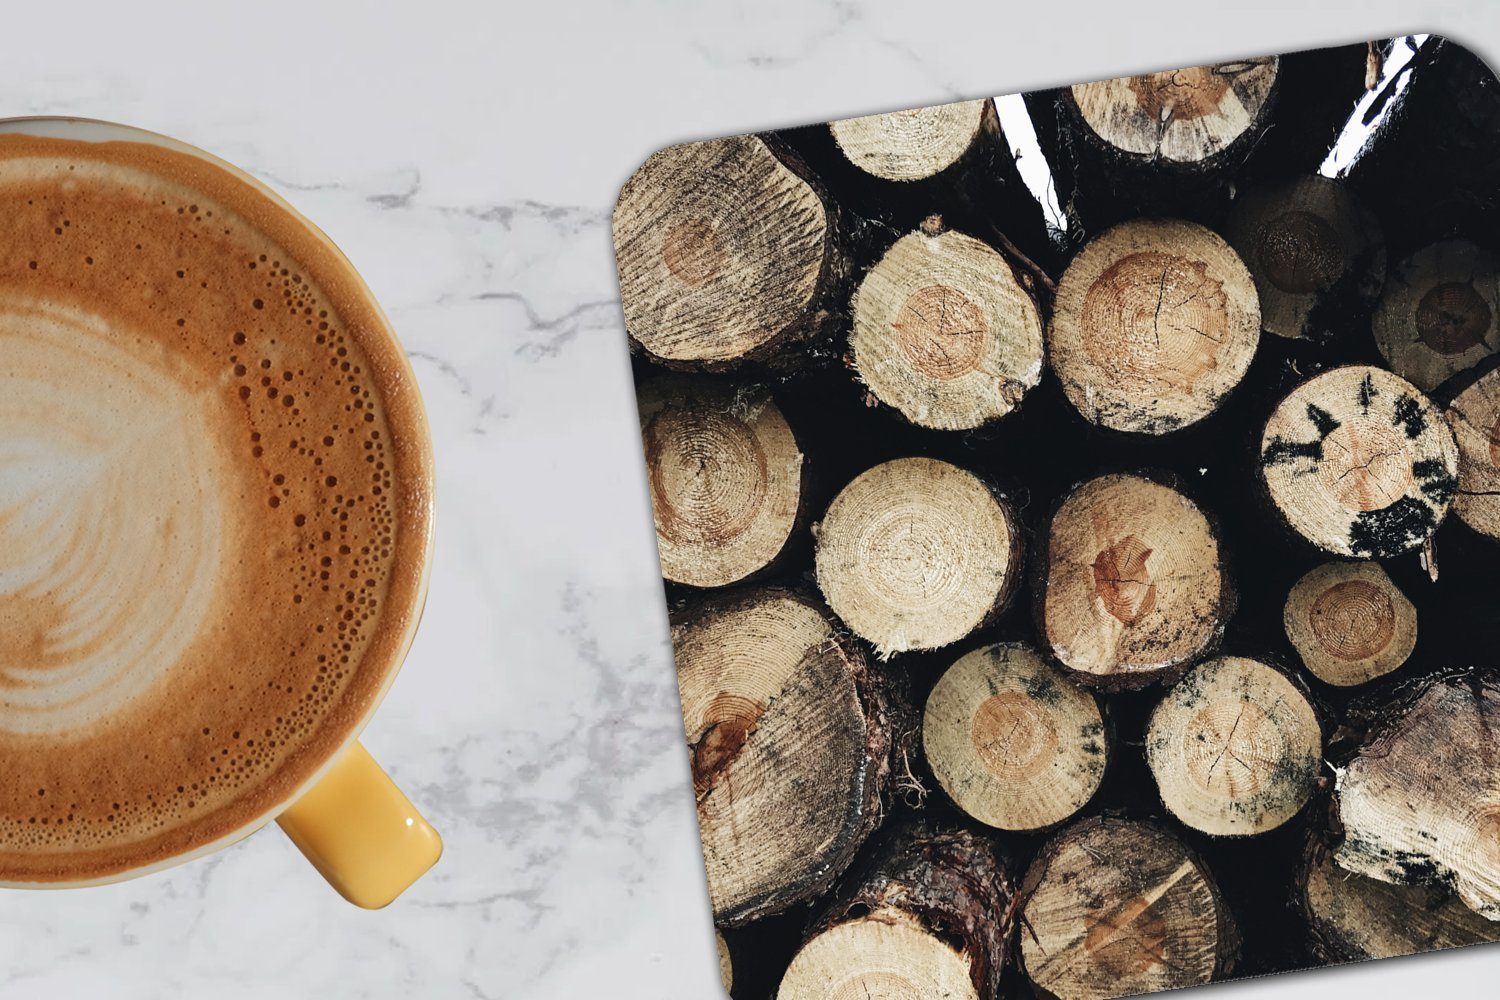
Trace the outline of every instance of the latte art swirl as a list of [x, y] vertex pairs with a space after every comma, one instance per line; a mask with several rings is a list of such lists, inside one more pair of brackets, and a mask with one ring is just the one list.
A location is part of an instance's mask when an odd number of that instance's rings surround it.
[[221, 570], [224, 508], [220, 495], [220, 471], [201, 389], [179, 383], [169, 367], [120, 349], [126, 338], [101, 319], [77, 310], [6, 302], [0, 313], [0, 567], [0, 708], [0, 730], [19, 733], [61, 733], [115, 711], [165, 677], [204, 624]]

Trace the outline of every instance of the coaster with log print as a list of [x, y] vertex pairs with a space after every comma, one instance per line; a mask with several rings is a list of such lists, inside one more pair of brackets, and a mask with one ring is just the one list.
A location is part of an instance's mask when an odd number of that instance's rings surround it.
[[1097, 1000], [1202, 985], [1227, 975], [1237, 957], [1238, 939], [1229, 911], [1211, 874], [1196, 853], [1158, 824], [1102, 817], [1082, 820], [1060, 831], [1042, 850], [1022, 881], [1019, 940], [1024, 973], [1039, 995], [1065, 1000]]
[[1185, 825], [1216, 836], [1253, 836], [1275, 830], [1300, 812], [1315, 788], [1321, 767], [1323, 744], [1320, 722], [1305, 695], [1282, 673], [1258, 661], [1241, 657], [1222, 657], [1196, 666], [1167, 692], [1150, 717], [1146, 746], [1147, 759], [1166, 808]]
[[784, 417], [767, 392], [753, 388], [734, 391], [715, 383], [666, 378], [641, 387], [638, 398], [643, 440], [663, 576], [670, 581], [701, 587], [718, 587], [744, 580], [770, 566], [787, 548], [802, 508], [804, 457]]
[[861, 474], [840, 492], [817, 527], [816, 578], [829, 606], [856, 634], [869, 641], [880, 656], [942, 647], [963, 638], [1002, 610], [1015, 588], [1021, 563], [1020, 538], [1008, 507], [975, 475], [948, 463], [925, 458], [907, 458], [884, 463]]
[[851, 364], [877, 401], [892, 406], [915, 425], [941, 430], [968, 430], [1007, 415], [1041, 379], [1044, 353], [1042, 323], [1037, 304], [1002, 254], [979, 240], [947, 229], [934, 217], [920, 230], [900, 238], [868, 272], [853, 298], [853, 326], [850, 334]]
[[1272, 502], [1292, 528], [1319, 547], [1336, 555], [1386, 558], [1423, 545], [1444, 519], [1458, 487], [1458, 456], [1454, 436], [1442, 414], [1426, 396], [1400, 377], [1376, 367], [1356, 365], [1332, 369], [1299, 385], [1276, 407], [1261, 435], [1260, 466]]
[[1040, 630], [1046, 650], [1081, 682], [1107, 689], [1132, 689], [1178, 673], [1213, 647], [1222, 634], [1231, 599], [1216, 533], [1199, 508], [1180, 492], [1155, 480], [1133, 475], [1110, 475], [1089, 481], [1071, 491], [1052, 518], [1038, 594], [1040, 605]]
[[1046, 347], [1068, 400], [1090, 422], [1109, 429], [1145, 434], [1164, 434], [1199, 421], [1215, 411], [1248, 370], [1260, 338], [1260, 314], [1254, 281], [1245, 265], [1221, 237], [1200, 225], [1176, 220], [1140, 220], [1119, 224], [1092, 240], [1070, 264], [1059, 285]]
[[1103, 779], [1108, 754], [1104, 723], [1095, 696], [1077, 687], [1026, 646], [1004, 644], [985, 647], [963, 656], [942, 676], [927, 700], [923, 724], [924, 753], [940, 785], [960, 809], [983, 824], [1004, 830], [1029, 831], [1054, 826], [1080, 810], [1094, 794]]
[[1341, 687], [1357, 686], [1387, 675], [1404, 664], [1416, 645], [1418, 623], [1416, 609], [1377, 562], [1337, 562], [1324, 563], [1307, 572], [1289, 592], [1284, 609], [1284, 630], [1308, 670], [1325, 683]]
[[[1410, 35], [864, 116], [669, 147], [628, 180], [613, 217], [622, 311], [652, 507], [721, 970], [733, 1000], [1095, 1000], [1500, 939], [1500, 173], [1500, 80], [1473, 54], [1437, 35]], [[565, 340], [585, 318], [530, 316]], [[577, 502], [633, 503], [627, 481]]]

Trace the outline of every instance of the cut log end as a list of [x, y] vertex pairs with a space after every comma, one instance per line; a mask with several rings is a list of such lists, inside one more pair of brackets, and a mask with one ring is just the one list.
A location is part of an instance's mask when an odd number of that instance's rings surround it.
[[1072, 816], [1090, 800], [1103, 779], [1108, 753], [1103, 721], [1095, 696], [1074, 686], [1034, 651], [1021, 645], [991, 645], [964, 655], [942, 677], [929, 696], [922, 725], [925, 755], [940, 785], [961, 810], [988, 826], [1011, 831], [1030, 831], [1050, 827]]
[[955, 948], [899, 910], [884, 910], [834, 927], [812, 939], [797, 955], [784, 978], [777, 995], [778, 1000], [865, 1000], [872, 997], [947, 997], [982, 1000], [971, 979], [969, 964]]
[[1393, 370], [1424, 391], [1433, 391], [1450, 377], [1467, 370], [1500, 350], [1500, 262], [1489, 252], [1465, 240], [1449, 240], [1420, 249], [1392, 271], [1374, 318], [1373, 327], [1377, 346]]
[[1069, 93], [1078, 114], [1098, 139], [1123, 155], [1152, 161], [1191, 165], [1208, 164], [1265, 120], [1280, 61], [1273, 57], [1150, 73], [1072, 86]]
[[1285, 338], [1326, 339], [1329, 321], [1338, 322], [1319, 307], [1339, 312], [1369, 307], [1381, 290], [1385, 274], [1384, 240], [1373, 215], [1361, 207], [1341, 182], [1319, 176], [1308, 176], [1250, 191], [1236, 201], [1226, 227], [1227, 237], [1254, 275], [1260, 303], [1262, 329]]
[[894, 734], [881, 692], [856, 647], [842, 639], [824, 613], [811, 602], [782, 590], [760, 589], [709, 600], [682, 613], [673, 630], [686, 737], [690, 748], [700, 827], [716, 921], [732, 927], [817, 896], [842, 872], [879, 820]]
[[1105, 818], [1088, 818], [1065, 829], [1043, 848], [1024, 880], [1019, 950], [1026, 975], [1043, 995], [1063, 1000], [1097, 1000], [1201, 985], [1228, 974], [1236, 957], [1236, 937], [1228, 912], [1208, 871], [1194, 853], [1166, 830], [1152, 824]]
[[779, 409], [764, 390], [734, 391], [709, 383], [666, 378], [643, 386], [638, 394], [643, 440], [663, 577], [671, 581], [699, 587], [718, 587], [740, 581], [766, 568], [786, 550], [801, 510], [804, 456]]
[[942, 430], [970, 429], [1008, 414], [1041, 379], [1044, 349], [1041, 318], [1035, 300], [1016, 278], [1004, 256], [986, 244], [957, 232], [926, 229], [903, 236], [868, 273], [854, 297], [851, 342], [854, 368], [876, 398], [893, 407], [915, 425]]
[[851, 163], [875, 177], [898, 182], [918, 181], [936, 175], [959, 160], [982, 136], [987, 116], [992, 119], [994, 112], [991, 102], [986, 99], [835, 121], [828, 125], [839, 148]]
[[1385, 370], [1364, 365], [1332, 369], [1298, 386], [1276, 407], [1262, 434], [1260, 465], [1271, 500], [1292, 528], [1319, 547], [1336, 555], [1385, 558], [1422, 546], [1445, 517], [1458, 485], [1458, 456], [1454, 436], [1438, 409], [1413, 385]]
[[909, 457], [884, 463], [861, 474], [838, 494], [817, 529], [816, 577], [831, 608], [854, 632], [871, 642], [881, 656], [945, 646], [962, 638], [999, 613], [1013, 592], [1021, 560], [1020, 539], [1008, 508], [973, 474], [942, 461]]
[[1454, 513], [1473, 530], [1491, 539], [1500, 540], [1500, 366], [1482, 375], [1454, 398], [1447, 411], [1448, 420], [1455, 434], [1459, 455], [1459, 483], [1453, 506]]
[[1490, 921], [1500, 921], [1500, 770], [1475, 764], [1500, 759], [1500, 682], [1493, 673], [1471, 672], [1428, 680], [1386, 710], [1386, 722], [1338, 773], [1337, 794], [1340, 821], [1346, 835], [1334, 858], [1338, 865], [1354, 873], [1398, 884], [1450, 887], [1469, 907]]
[[726, 996], [732, 994], [734, 985], [732, 956], [722, 932], [716, 929], [715, 936], [721, 982]]
[[836, 249], [830, 218], [816, 190], [790, 169], [756, 136], [746, 136], [670, 147], [652, 156], [624, 186], [614, 216], [614, 236], [626, 325], [632, 341], [656, 361], [685, 366], [720, 367], [764, 356], [795, 334], [805, 334]]
[[1249, 658], [1221, 657], [1193, 668], [1170, 690], [1151, 715], [1146, 742], [1147, 759], [1167, 809], [1185, 825], [1216, 836], [1254, 836], [1278, 828], [1300, 811], [1314, 791], [1321, 766], [1323, 745], [1320, 723], [1305, 696], [1279, 671]]
[[942, 831], [919, 823], [888, 834], [815, 923], [813, 933], [786, 971], [777, 1000], [867, 1000], [871, 997], [946, 997], [988, 1000], [995, 994], [1010, 946], [1012, 889], [1005, 868], [987, 841], [965, 830]]
[[1137, 687], [1174, 674], [1209, 650], [1222, 634], [1229, 596], [1217, 539], [1207, 519], [1192, 501], [1172, 488], [1139, 476], [1113, 475], [1093, 479], [1072, 491], [1052, 519], [1041, 588], [1041, 632], [1052, 656], [1075, 673], [1081, 682], [1112, 689]]
[[1180, 221], [1144, 219], [1120, 224], [1092, 240], [1069, 266], [1060, 283], [1048, 337], [1048, 352], [1069, 401], [1088, 421], [1117, 431], [1161, 435], [1196, 422], [1211, 414], [1247, 372], [1260, 338], [1260, 312], [1254, 280], [1242, 261], [1221, 237], [1198, 225]]
[[1297, 901], [1310, 928], [1313, 951], [1326, 962], [1337, 963], [1399, 957], [1500, 940], [1500, 922], [1486, 921], [1451, 893], [1437, 887], [1396, 885], [1349, 872], [1335, 865], [1331, 850], [1315, 835], [1297, 879]]
[[1341, 687], [1359, 686], [1386, 675], [1403, 666], [1416, 644], [1418, 623], [1416, 609], [1377, 562], [1327, 562], [1306, 573], [1291, 589], [1284, 608], [1284, 630], [1307, 669], [1325, 683]]

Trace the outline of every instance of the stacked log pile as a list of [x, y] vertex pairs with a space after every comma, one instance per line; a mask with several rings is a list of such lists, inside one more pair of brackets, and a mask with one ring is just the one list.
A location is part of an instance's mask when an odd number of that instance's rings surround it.
[[[736, 1000], [933, 996], [1094, 1000], [1274, 971], [1500, 940], [1500, 387], [1499, 179], [1492, 162], [1450, 161], [1500, 148], [1500, 121], [1500, 85], [1459, 46], [1431, 37], [1395, 79], [1382, 69], [1410, 38], [1178, 70], [1028, 94], [1023, 99], [1066, 217], [1061, 229], [1026, 188], [992, 100], [669, 148], [627, 183], [615, 215], [616, 250], [721, 963]], [[1363, 109], [1385, 113], [1345, 177], [1318, 170], [1366, 93]]]

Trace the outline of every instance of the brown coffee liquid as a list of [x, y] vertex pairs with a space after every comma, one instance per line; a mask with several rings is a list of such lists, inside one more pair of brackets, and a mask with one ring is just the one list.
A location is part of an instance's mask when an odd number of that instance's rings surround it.
[[425, 428], [414, 386], [367, 293], [337, 251], [271, 197], [203, 158], [145, 143], [75, 141], [0, 135], [0, 884], [89, 880], [162, 862], [234, 834], [286, 801], [364, 722], [398, 663], [417, 611], [430, 523]]

